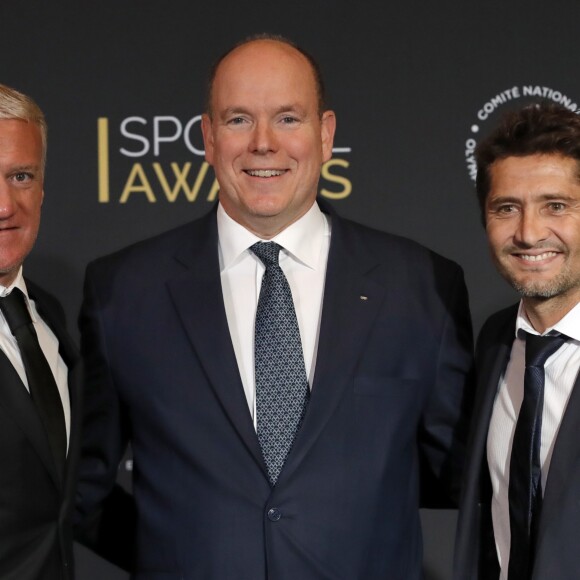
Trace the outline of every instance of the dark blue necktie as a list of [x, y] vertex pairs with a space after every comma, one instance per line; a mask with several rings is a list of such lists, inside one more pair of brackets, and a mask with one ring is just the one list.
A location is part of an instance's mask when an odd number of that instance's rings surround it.
[[535, 534], [542, 500], [540, 452], [545, 373], [544, 366], [547, 359], [559, 349], [566, 340], [563, 335], [549, 336], [540, 336], [526, 333], [524, 391], [524, 395], [515, 430], [510, 463], [509, 496], [510, 531], [511, 537], [508, 580], [525, 580], [531, 577], [534, 555]]
[[266, 269], [262, 281], [255, 323], [255, 372], [256, 394], [257, 433], [271, 484], [275, 485], [303, 419], [310, 393], [306, 373], [299, 329], [290, 288], [286, 278], [278, 263], [280, 246], [273, 242], [258, 242], [249, 249], [264, 263]]
[[40, 346], [36, 332], [22, 292], [16, 287], [10, 294], [0, 299], [0, 307], [17, 342], [28, 382], [31, 397], [44, 425], [57, 467], [62, 473], [66, 456], [67, 441], [63, 407], [54, 376]]

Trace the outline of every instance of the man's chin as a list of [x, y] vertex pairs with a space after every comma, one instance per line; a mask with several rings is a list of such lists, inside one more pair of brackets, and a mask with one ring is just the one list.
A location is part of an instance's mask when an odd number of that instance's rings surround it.
[[509, 282], [519, 295], [525, 298], [531, 298], [541, 300], [547, 300], [555, 297], [569, 290], [571, 286], [566, 280], [529, 281], [521, 281], [508, 278]]

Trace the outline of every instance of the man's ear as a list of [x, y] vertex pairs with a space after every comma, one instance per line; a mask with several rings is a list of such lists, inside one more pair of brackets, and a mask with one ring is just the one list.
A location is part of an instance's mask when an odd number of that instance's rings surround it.
[[336, 117], [333, 111], [325, 111], [322, 116], [321, 123], [322, 158], [324, 163], [332, 157], [332, 151], [336, 126]]
[[212, 126], [212, 122], [208, 114], [202, 114], [201, 126], [205, 152], [205, 158], [207, 162], [211, 165], [213, 165], [214, 151], [214, 143]]

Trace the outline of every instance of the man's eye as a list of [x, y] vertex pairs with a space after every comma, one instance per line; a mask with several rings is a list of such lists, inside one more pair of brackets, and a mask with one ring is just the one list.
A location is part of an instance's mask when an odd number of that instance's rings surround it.
[[515, 206], [511, 204], [504, 204], [506, 205], [499, 206], [496, 210], [497, 213], [502, 214], [509, 214], [514, 212], [515, 210]]
[[32, 174], [25, 172], [20, 172], [13, 175], [14, 179], [14, 180], [21, 183], [26, 182], [31, 179], [32, 179]]
[[245, 121], [246, 120], [242, 117], [234, 117], [228, 121], [228, 124], [239, 125], [239, 124], [243, 124]]
[[298, 122], [298, 121], [295, 117], [291, 116], [284, 116], [283, 118], [282, 116], [281, 122], [284, 124], [292, 124]]
[[549, 202], [548, 206], [550, 210], [555, 212], [559, 212], [563, 211], [566, 207], [565, 203], [559, 202]]

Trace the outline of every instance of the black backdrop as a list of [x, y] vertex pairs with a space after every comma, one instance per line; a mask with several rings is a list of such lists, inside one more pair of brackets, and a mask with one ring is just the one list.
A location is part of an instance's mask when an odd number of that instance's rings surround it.
[[[338, 121], [334, 159], [326, 168], [320, 187], [340, 213], [371, 226], [409, 236], [458, 261], [465, 269], [476, 330], [490, 312], [514, 300], [514, 293], [498, 278], [490, 262], [473, 192], [471, 153], [474, 145], [504, 110], [541, 95], [572, 107], [580, 101], [579, 52], [580, 3], [576, 0], [479, 2], [470, 1], [408, 2], [295, 0], [291, 2], [218, 0], [208, 2], [113, 0], [88, 1], [0, 0], [0, 81], [32, 95], [45, 111], [49, 124], [49, 152], [42, 225], [37, 247], [26, 263], [26, 274], [56, 294], [65, 304], [74, 333], [85, 264], [91, 259], [194, 218], [208, 210], [214, 197], [213, 174], [203, 163], [198, 118], [202, 111], [204, 78], [210, 62], [234, 42], [250, 34], [263, 31], [280, 33], [296, 40], [320, 60]], [[449, 579], [455, 513], [431, 512], [424, 514], [427, 576], [432, 580]], [[127, 576], [78, 548], [78, 580], [123, 580]], [[122, 465], [120, 479], [130, 479]]]

